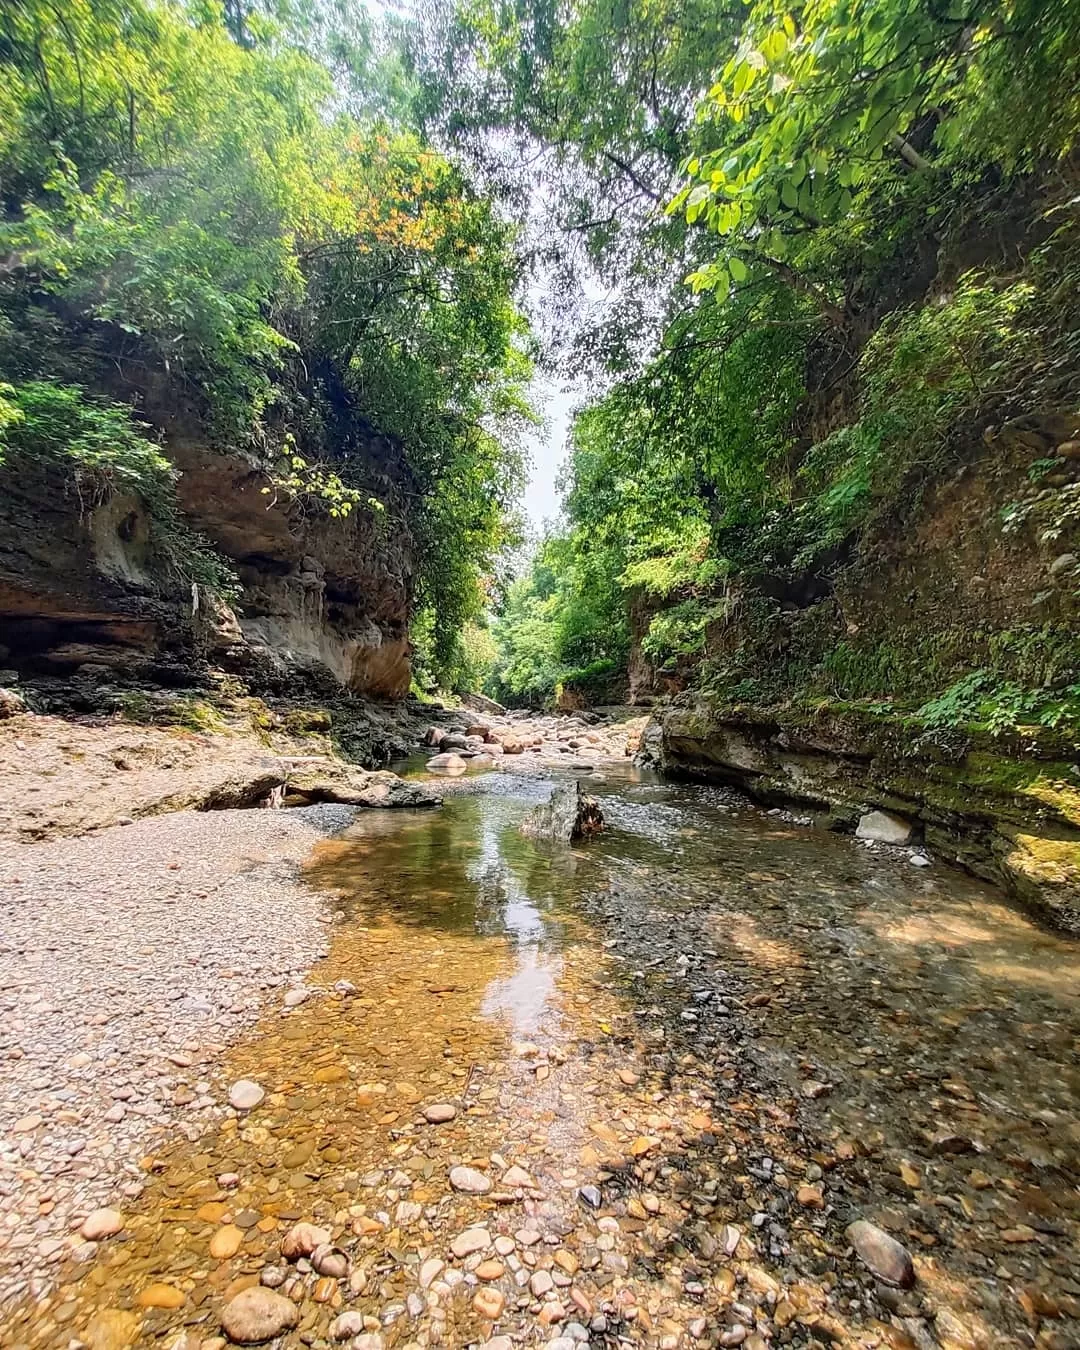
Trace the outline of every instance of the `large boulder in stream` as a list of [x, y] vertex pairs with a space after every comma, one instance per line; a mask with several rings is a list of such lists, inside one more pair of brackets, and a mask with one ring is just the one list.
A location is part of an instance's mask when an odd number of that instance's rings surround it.
[[461, 774], [465, 772], [468, 766], [466, 759], [455, 753], [447, 753], [439, 754], [428, 760], [426, 766], [429, 771], [451, 775]]
[[574, 782], [556, 785], [548, 802], [529, 813], [521, 825], [521, 833], [529, 838], [549, 840], [566, 843], [575, 842], [599, 833], [603, 829], [604, 821], [597, 800], [581, 790], [580, 783]]

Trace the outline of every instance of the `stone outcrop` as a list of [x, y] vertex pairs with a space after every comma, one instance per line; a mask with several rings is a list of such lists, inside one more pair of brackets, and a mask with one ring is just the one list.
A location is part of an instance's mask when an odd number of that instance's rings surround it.
[[185, 523], [200, 533], [236, 572], [240, 591], [228, 606], [204, 588], [183, 582], [143, 501], [121, 493], [103, 500], [83, 500], [69, 476], [47, 470], [29, 482], [5, 473], [0, 498], [0, 664], [23, 672], [66, 674], [90, 664], [133, 678], [182, 684], [205, 659], [246, 676], [254, 688], [286, 692], [301, 677], [376, 698], [401, 699], [410, 685], [409, 621], [412, 569], [411, 538], [360, 509], [342, 519], [264, 491], [270, 481], [257, 461], [238, 453], [222, 453], [174, 434], [162, 446], [180, 472], [176, 490]]
[[207, 732], [180, 727], [137, 726], [117, 720], [95, 725], [24, 712], [0, 722], [0, 752], [5, 768], [0, 777], [0, 837], [28, 842], [86, 832], [178, 810], [208, 810], [328, 801], [373, 808], [436, 805], [440, 800], [427, 789], [386, 772], [370, 772], [325, 756], [306, 760], [293, 755], [273, 753], [249, 728]]
[[828, 825], [853, 831], [864, 814], [878, 810], [914, 823], [935, 855], [1003, 885], [1045, 920], [1080, 933], [1080, 774], [1071, 742], [1040, 729], [996, 737], [971, 730], [932, 734], [914, 719], [847, 704], [788, 704], [765, 708], [685, 698], [656, 714], [643, 736], [643, 759], [668, 774], [731, 784], [769, 805], [793, 804], [821, 814]]

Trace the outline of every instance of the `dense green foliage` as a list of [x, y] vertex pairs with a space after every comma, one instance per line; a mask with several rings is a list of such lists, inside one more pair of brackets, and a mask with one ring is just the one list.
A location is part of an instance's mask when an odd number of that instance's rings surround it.
[[[615, 698], [628, 674], [662, 689], [694, 679], [730, 696], [902, 697], [928, 714], [1053, 719], [1074, 699], [1077, 665], [1068, 603], [1080, 565], [1066, 563], [1007, 631], [940, 631], [896, 644], [846, 621], [839, 598], [845, 575], [873, 572], [875, 548], [1013, 418], [1075, 407], [1080, 396], [1080, 242], [1076, 191], [1080, 93], [1080, 1], [763, 0], [720, 8], [703, 0], [426, 0], [409, 20], [378, 18], [341, 0], [23, 0], [0, 17], [0, 441], [9, 473], [49, 464], [80, 491], [137, 490], [155, 509], [180, 574], [209, 561], [185, 544], [159, 442], [163, 406], [259, 461], [272, 499], [409, 537], [418, 561], [414, 600], [417, 676], [537, 704], [559, 693]], [[531, 265], [549, 354], [589, 381], [590, 394], [574, 419], [564, 480], [565, 518], [511, 585], [508, 573], [533, 344], [514, 298]], [[1067, 463], [1034, 449], [1025, 482], [991, 526], [1069, 559], [1080, 546], [1080, 481]], [[1033, 643], [1057, 654], [1049, 665], [1029, 658]]]
[[562, 686], [574, 684], [596, 701], [603, 701], [611, 680], [625, 661], [629, 644], [622, 596], [612, 578], [612, 562], [601, 541], [593, 550], [573, 549], [565, 538], [543, 540], [527, 573], [512, 584], [493, 630], [494, 651], [486, 674], [489, 688], [496, 697], [538, 706]]
[[[927, 489], [961, 464], [992, 426], [1032, 410], [1075, 406], [1080, 390], [1076, 152], [1080, 118], [1080, 3], [1003, 0], [978, 6], [905, 0], [766, 1], [718, 10], [668, 4], [478, 0], [429, 25], [419, 53], [429, 116], [511, 198], [524, 188], [505, 146], [542, 173], [549, 228], [534, 233], [539, 257], [594, 267], [614, 287], [598, 340], [592, 315], [577, 325], [578, 356], [591, 356], [603, 386], [573, 424], [564, 537], [548, 540], [495, 630], [500, 646], [494, 689], [536, 698], [572, 673], [564, 632], [596, 661], [625, 664], [629, 633], [655, 674], [701, 679], [720, 692], [772, 698], [799, 688], [869, 697], [892, 689], [919, 704], [979, 669], [978, 690], [1009, 685], [1018, 657], [1005, 643], [991, 669], [971, 655], [988, 647], [979, 634], [948, 663], [897, 667], [840, 628], [799, 646], [780, 618], [831, 594], [842, 571], [859, 565], [886, 520], [897, 530]], [[1044, 459], [1002, 524], [1065, 547], [1075, 537], [1077, 488]], [[1068, 661], [1031, 694], [1047, 707], [1070, 680]], [[585, 599], [608, 597], [591, 633], [579, 629]], [[1022, 708], [1034, 674], [1024, 673], [1002, 705]], [[1047, 620], [1057, 643], [1069, 620]]]
[[[517, 275], [512, 231], [454, 167], [409, 127], [404, 67], [373, 24], [347, 6], [288, 0], [251, 5], [175, 0], [23, 0], [0, 17], [0, 371], [20, 420], [5, 432], [20, 455], [67, 456], [81, 474], [92, 456], [99, 485], [139, 482], [155, 511], [168, 513], [168, 480], [148, 429], [130, 425], [123, 407], [137, 401], [151, 424], [183, 407], [220, 446], [244, 447], [264, 464], [270, 491], [334, 515], [374, 511], [381, 527], [413, 535], [419, 559], [416, 604], [428, 612], [432, 660], [449, 662], [464, 622], [483, 608], [482, 582], [506, 541], [507, 517], [521, 469], [516, 436], [528, 418], [529, 337], [512, 298]], [[55, 410], [43, 411], [44, 380], [67, 408], [72, 439], [59, 445]]]

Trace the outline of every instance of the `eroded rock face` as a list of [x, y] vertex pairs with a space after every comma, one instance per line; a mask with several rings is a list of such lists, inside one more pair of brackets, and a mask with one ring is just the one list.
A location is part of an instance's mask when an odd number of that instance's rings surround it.
[[224, 454], [174, 434], [162, 447], [180, 470], [176, 493], [185, 517], [235, 569], [242, 591], [231, 608], [209, 593], [177, 579], [140, 499], [117, 495], [98, 505], [82, 503], [63, 480], [5, 484], [0, 503], [0, 620], [11, 665], [21, 671], [65, 674], [89, 663], [151, 678], [165, 667], [183, 677], [203, 655], [246, 676], [254, 687], [288, 693], [298, 672], [319, 672], [325, 681], [374, 698], [402, 699], [410, 684], [409, 618], [412, 577], [412, 541], [407, 532], [382, 529], [372, 515], [361, 510], [339, 520], [263, 493], [269, 480], [257, 462], [238, 453]]
[[235, 565], [244, 591], [235, 608], [239, 629], [248, 647], [271, 654], [288, 666], [312, 664], [324, 667], [342, 686], [376, 697], [399, 698], [407, 693], [410, 677], [408, 625], [412, 570], [411, 541], [407, 534], [380, 530], [372, 517], [361, 511], [336, 520], [322, 514], [304, 515], [281, 504], [268, 507], [265, 476], [244, 458], [226, 456], [196, 444], [178, 441], [168, 448], [181, 473], [177, 492], [186, 515]]
[[35, 474], [4, 473], [0, 487], [0, 629], [7, 652], [3, 663], [19, 670], [42, 669], [63, 674], [89, 662], [135, 669], [158, 658], [168, 662], [185, 642], [185, 625], [177, 620], [189, 598], [165, 580], [165, 561], [156, 550], [146, 510], [136, 497], [119, 494], [100, 504], [81, 502], [62, 473], [43, 469]]

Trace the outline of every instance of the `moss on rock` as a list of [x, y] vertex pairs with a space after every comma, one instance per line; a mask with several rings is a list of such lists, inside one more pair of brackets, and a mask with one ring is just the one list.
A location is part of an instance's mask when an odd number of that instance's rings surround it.
[[1078, 749], [1066, 737], [1044, 728], [1020, 729], [997, 738], [979, 726], [931, 731], [913, 714], [824, 700], [773, 705], [731, 704], [689, 697], [660, 712], [644, 738], [650, 758], [665, 773], [731, 783], [770, 805], [783, 801], [829, 814], [832, 825], [852, 826], [863, 812], [876, 808], [900, 814], [921, 824], [928, 844], [944, 857], [1001, 884], [1057, 925], [1080, 931], [1080, 767], [1066, 756]]

